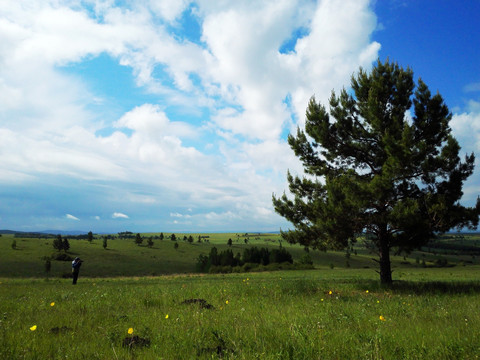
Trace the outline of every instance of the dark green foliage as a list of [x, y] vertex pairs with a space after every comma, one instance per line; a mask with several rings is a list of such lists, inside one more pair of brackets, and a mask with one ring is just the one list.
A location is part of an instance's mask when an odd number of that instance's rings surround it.
[[108, 246], [107, 242], [107, 238], [105, 235], [103, 238], [103, 248], [106, 249], [107, 249], [107, 244]]
[[176, 236], [173, 232], [170, 237], [171, 241], [176, 241]]
[[71, 261], [74, 259], [71, 256], [65, 253], [58, 253], [54, 255], [52, 255], [52, 259], [58, 261]]
[[176, 250], [180, 247], [179, 246], [178, 242], [175, 242], [174, 247], [175, 251]]
[[200, 254], [197, 259], [196, 266], [196, 270], [199, 272], [208, 272], [210, 266], [209, 257], [205, 255], [201, 254]]
[[64, 251], [66, 252], [70, 249], [70, 245], [68, 239], [66, 238], [64, 238], [62, 242], [62, 246]]
[[14, 248], [14, 251], [17, 247], [17, 244], [15, 239], [13, 239], [12, 242], [11, 246], [13, 250]]
[[194, 240], [192, 235], [191, 234], [188, 238], [188, 242], [190, 243], [193, 243]]
[[152, 237], [149, 237], [147, 241], [147, 245], [149, 248], [153, 247], [154, 243]]
[[242, 259], [244, 263], [253, 263], [267, 265], [270, 263], [270, 253], [268, 249], [266, 248], [262, 248], [258, 249], [258, 248], [254, 246], [255, 247], [246, 248], [244, 251]]
[[137, 245], [141, 245], [143, 243], [143, 239], [141, 235], [138, 233], [137, 233], [135, 238], [135, 242]]
[[87, 235], [87, 240], [90, 242], [94, 241], [93, 240], [93, 235], [92, 231], [89, 231]]
[[62, 237], [61, 235], [57, 235], [57, 236], [53, 241], [52, 245], [55, 250], [60, 251], [63, 249], [63, 242]]
[[[411, 68], [404, 69], [388, 61], [383, 64], [379, 60], [370, 73], [361, 69], [351, 82], [353, 93], [342, 90], [339, 96], [332, 92], [328, 110], [312, 98], [307, 109], [305, 131], [298, 129], [296, 136], [290, 134], [288, 141], [295, 154], [302, 161], [306, 175], [302, 178], [287, 174], [292, 200], [285, 194], [279, 198], [273, 196], [274, 209], [295, 226], [295, 231], [283, 232], [283, 237], [289, 242], [320, 249], [345, 249], [359, 233], [365, 233], [379, 257], [381, 283], [391, 283], [390, 251], [407, 252], [425, 245], [438, 234], [456, 227], [477, 228], [480, 211], [480, 198], [475, 207], [468, 208], [460, 205], [463, 183], [474, 172], [474, 154], [467, 155], [461, 162], [459, 144], [452, 135], [449, 123], [452, 116], [439, 93], [432, 95], [423, 81], [419, 80], [416, 89]], [[412, 111], [411, 120], [406, 111]]]
[[270, 254], [270, 263], [285, 263], [283, 262], [293, 263], [293, 259], [291, 254], [284, 248], [281, 248], [277, 249], [273, 249]]
[[313, 261], [310, 255], [308, 253], [304, 255], [299, 261], [300, 264], [311, 265], [313, 265]]
[[161, 239], [159, 240], [164, 240], [164, 234], [163, 233], [164, 232], [160, 233], [159, 238]]
[[230, 237], [227, 242], [228, 246], [230, 246], [231, 248], [233, 241], [232, 243], [232, 239]]
[[212, 267], [216, 267], [214, 272], [232, 272], [232, 268], [244, 266], [246, 264], [250, 264], [248, 269], [244, 269], [245, 272], [252, 268], [252, 264], [266, 266], [273, 263], [288, 263], [292, 264], [293, 260], [291, 255], [285, 248], [275, 249], [270, 251], [266, 248], [251, 247], [244, 250], [243, 257], [238, 252], [235, 256], [231, 248], [218, 253], [217, 247], [213, 247], [210, 251], [209, 256], [201, 255], [197, 258], [197, 263], [196, 265], [197, 271], [204, 272], [208, 272]]

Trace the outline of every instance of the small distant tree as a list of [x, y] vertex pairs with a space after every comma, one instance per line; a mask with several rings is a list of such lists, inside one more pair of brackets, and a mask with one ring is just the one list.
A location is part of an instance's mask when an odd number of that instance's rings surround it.
[[198, 237], [198, 243], [201, 243], [202, 242], [202, 238], [200, 234]]
[[174, 247], [176, 251], [179, 247], [179, 246], [178, 242], [175, 242]]
[[231, 248], [233, 241], [232, 243], [232, 239], [230, 237], [227, 242], [228, 246], [230, 246]]
[[160, 233], [159, 238], [160, 240], [164, 240], [164, 234], [163, 233], [164, 232]]
[[91, 243], [93, 240], [93, 235], [92, 231], [89, 231], [87, 235], [87, 240]]
[[137, 245], [141, 245], [143, 241], [143, 239], [140, 234], [141, 233], [137, 233], [135, 238], [135, 242]]
[[193, 243], [194, 240], [192, 235], [191, 234], [188, 238], [188, 242], [190, 243]]
[[62, 242], [62, 246], [65, 253], [66, 252], [70, 249], [70, 245], [68, 239], [66, 238], [64, 238]]
[[106, 249], [107, 249], [107, 238], [105, 235], [103, 238], [103, 248]]
[[62, 237], [60, 234], [54, 239], [52, 244], [54, 249], [58, 250], [56, 251], [61, 251], [63, 248], [63, 242]]
[[15, 250], [17, 246], [16, 241], [14, 238], [11, 245], [12, 249], [14, 249]]
[[171, 235], [171, 239], [172, 241], [176, 241], [176, 236], [173, 232]]
[[183, 240], [186, 241], [188, 240], [188, 237], [185, 235], [184, 234]]
[[150, 248], [152, 248], [154, 244], [152, 237], [149, 237], [147, 241], [147, 246]]

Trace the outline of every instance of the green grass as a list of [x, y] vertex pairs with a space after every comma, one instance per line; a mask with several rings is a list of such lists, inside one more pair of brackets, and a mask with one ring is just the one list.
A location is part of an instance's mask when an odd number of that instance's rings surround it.
[[[227, 242], [230, 237], [233, 241], [232, 251], [242, 253], [246, 247], [252, 246], [278, 248], [280, 236], [276, 234], [248, 235], [248, 244], [244, 244], [245, 234], [226, 234], [206, 234], [209, 238], [209, 242], [197, 243], [198, 234], [192, 234], [195, 240], [192, 244], [178, 239], [179, 248], [175, 250], [173, 240], [155, 240], [152, 248], [146, 247], [146, 239], [141, 247], [136, 245], [133, 239], [120, 239], [108, 240], [108, 248], [103, 250], [101, 238], [95, 238], [91, 244], [86, 240], [69, 239], [70, 247], [68, 255], [72, 257], [79, 256], [85, 260], [80, 273], [80, 277], [150, 276], [194, 273], [196, 260], [200, 254], [208, 255], [212, 247], [216, 246], [219, 252], [228, 248]], [[16, 249], [12, 249], [13, 235], [2, 235], [0, 239], [0, 277], [45, 277], [45, 257], [56, 253], [52, 246], [53, 239], [16, 238]], [[361, 241], [355, 246], [356, 256], [353, 252], [347, 260], [344, 252], [328, 252], [310, 251], [309, 254], [317, 269], [344, 268], [359, 269], [370, 268], [372, 272], [377, 268], [377, 264], [371, 259], [377, 256], [368, 252]], [[480, 264], [480, 256], [473, 256], [451, 253], [435, 253], [424, 251], [416, 251], [407, 256], [392, 256], [392, 266], [394, 270], [394, 279], [406, 270], [423, 266], [425, 260], [425, 266], [433, 266], [436, 259], [442, 258], [447, 259], [449, 264], [467, 267]], [[71, 272], [70, 262], [53, 261], [49, 277], [59, 278]], [[283, 243], [282, 244], [292, 255], [296, 262], [306, 254], [301, 246]], [[473, 235], [464, 237], [461, 243], [465, 246], [476, 246], [479, 235]], [[176, 234], [178, 238], [182, 239], [184, 234]], [[149, 236], [155, 234], [143, 234]]]
[[[248, 245], [234, 234], [210, 234], [209, 243], [189, 243], [179, 240], [179, 249], [175, 250], [172, 240], [156, 240], [153, 248], [135, 245], [133, 240], [108, 240], [108, 249], [103, 249], [101, 238], [89, 243], [85, 240], [70, 240], [69, 256], [79, 256], [85, 259], [77, 286], [73, 286], [70, 279], [61, 278], [72, 270], [69, 262], [53, 261], [50, 274], [45, 274], [43, 257], [53, 254], [52, 239], [16, 239], [17, 249], [11, 247], [13, 236], [3, 235], [0, 239], [0, 359], [358, 359], [474, 359], [479, 357], [480, 311], [480, 284], [478, 259], [463, 254], [417, 251], [404, 258], [400, 256], [393, 257], [394, 285], [388, 289], [380, 286], [375, 263], [360, 241], [355, 248], [357, 255], [351, 254], [347, 269], [345, 253], [310, 251], [316, 270], [213, 275], [192, 274], [198, 254], [207, 254], [214, 245], [221, 251], [228, 248], [227, 239], [232, 237], [234, 253], [243, 251], [246, 246], [278, 247], [278, 235], [250, 236]], [[302, 247], [283, 244], [297, 260], [306, 254]], [[476, 246], [478, 234], [453, 240], [466, 246]], [[148, 345], [123, 346], [124, 341], [131, 341], [133, 335], [148, 341]], [[435, 260], [447, 256], [452, 267], [433, 267]], [[213, 308], [201, 308], [200, 299]]]
[[[478, 309], [480, 285], [475, 273], [468, 274], [459, 267], [444, 272], [437, 269], [412, 269], [408, 275], [409, 280], [397, 282], [393, 288], [382, 289], [371, 270], [320, 270], [246, 274], [169, 276], [150, 278], [80, 279], [78, 286], [72, 286], [68, 280], [16, 279], [2, 279], [0, 285], [0, 359], [179, 359], [443, 359], [476, 358], [480, 352], [480, 313]], [[131, 349], [121, 346], [131, 327], [134, 334], [150, 342], [149, 347], [135, 346]], [[202, 299], [215, 308], [203, 309], [197, 304], [181, 304], [187, 299]], [[29, 329], [34, 325], [38, 326], [34, 332]]]

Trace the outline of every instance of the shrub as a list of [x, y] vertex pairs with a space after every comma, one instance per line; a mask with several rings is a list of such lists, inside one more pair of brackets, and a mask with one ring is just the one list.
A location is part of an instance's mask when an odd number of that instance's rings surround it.
[[313, 265], [313, 260], [312, 260], [310, 255], [309, 254], [305, 254], [299, 261], [299, 264]]
[[67, 254], [63, 253], [59, 253], [61, 254], [54, 254], [52, 257], [53, 260], [62, 261], [73, 261], [73, 258]]

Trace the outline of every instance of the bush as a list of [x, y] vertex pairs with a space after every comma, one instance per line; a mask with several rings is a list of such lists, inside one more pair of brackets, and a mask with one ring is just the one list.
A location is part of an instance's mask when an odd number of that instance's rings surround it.
[[56, 254], [52, 255], [52, 259], [54, 260], [61, 261], [73, 261], [73, 258], [67, 254], [63, 253], [59, 253], [61, 254]]
[[313, 260], [312, 260], [310, 255], [307, 253], [299, 260], [299, 264], [308, 265], [313, 265]]
[[293, 263], [293, 259], [291, 254], [284, 248], [280, 248], [280, 249], [273, 249], [270, 255], [270, 262], [275, 263], [280, 263], [287, 262], [291, 264]]

